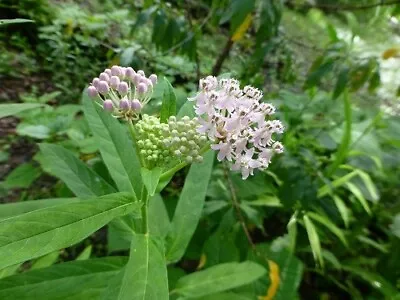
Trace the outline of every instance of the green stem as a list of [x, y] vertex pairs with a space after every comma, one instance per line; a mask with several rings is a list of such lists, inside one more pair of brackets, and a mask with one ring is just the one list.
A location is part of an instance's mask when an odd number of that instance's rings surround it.
[[344, 107], [345, 125], [341, 143], [337, 151], [335, 160], [329, 168], [328, 168], [326, 176], [332, 176], [337, 169], [345, 159], [348, 152], [351, 140], [352, 120], [352, 115], [351, 104], [348, 92], [346, 88], [343, 95]]
[[[171, 177], [177, 172], [189, 164], [190, 163], [184, 162], [182, 162], [165, 172], [160, 176], [159, 182], [166, 180]], [[210, 144], [206, 144], [200, 151], [199, 154], [201, 155], [208, 151], [210, 148]]]
[[146, 188], [143, 185], [142, 192], [142, 200], [143, 204], [141, 209], [142, 221], [142, 232], [145, 234], [149, 233], [148, 232], [148, 202], [149, 196]]
[[129, 119], [128, 121], [129, 125], [129, 130], [132, 138], [135, 144], [134, 147], [137, 155], [140, 161], [142, 167], [146, 167], [145, 161], [140, 153], [138, 146], [138, 141], [136, 131], [134, 126], [132, 120]]

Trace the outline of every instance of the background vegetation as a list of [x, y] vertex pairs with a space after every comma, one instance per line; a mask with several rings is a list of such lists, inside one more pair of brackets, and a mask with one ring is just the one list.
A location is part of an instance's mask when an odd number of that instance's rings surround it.
[[[95, 1], [3, 0], [0, 5], [0, 19], [23, 18], [34, 22], [0, 24], [0, 103], [19, 102], [32, 104], [29, 110], [9, 112], [0, 109], [1, 202], [0, 219], [24, 211], [27, 207], [8, 204], [43, 198], [74, 197], [72, 191], [51, 172], [52, 158], [39, 151], [38, 142], [57, 144], [69, 149], [109, 183], [113, 183], [99, 155], [97, 146], [82, 112], [81, 93], [93, 77], [105, 68], [116, 64], [166, 76], [175, 86], [179, 108], [196, 92], [198, 79], [209, 74], [237, 77], [244, 84], [250, 84], [264, 90], [266, 100], [279, 107], [279, 117], [287, 128], [282, 140], [286, 152], [274, 161], [268, 170], [244, 181], [236, 174], [229, 174], [223, 164], [215, 164], [201, 220], [182, 260], [169, 267], [170, 290], [183, 274], [207, 268], [220, 263], [240, 261], [246, 258], [257, 261], [269, 270], [269, 275], [261, 280], [211, 299], [237, 299], [250, 295], [265, 299], [396, 299], [400, 285], [400, 155], [400, 1], [354, 0], [304, 0], [282, 1], [275, 0], [127, 1], [117, 0]], [[104, 228], [78, 245], [24, 264], [0, 270], [0, 278], [65, 261], [110, 255], [125, 255], [127, 247]], [[168, 220], [174, 211], [187, 169], [177, 175], [162, 194], [165, 210], [157, 210], [160, 220]], [[162, 93], [156, 88], [152, 104], [156, 112]]]

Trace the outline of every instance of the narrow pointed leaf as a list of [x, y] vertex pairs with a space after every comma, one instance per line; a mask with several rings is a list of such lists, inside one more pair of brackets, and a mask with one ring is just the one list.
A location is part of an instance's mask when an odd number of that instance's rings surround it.
[[163, 98], [160, 115], [160, 121], [164, 123], [166, 123], [169, 117], [172, 116], [176, 115], [176, 96], [173, 88], [169, 81], [165, 78], [164, 79], [164, 85]]
[[173, 292], [188, 298], [192, 298], [199, 297], [229, 290], [252, 282], [263, 276], [266, 272], [265, 268], [256, 263], [249, 261], [239, 263], [230, 263], [220, 264], [201, 271], [195, 272], [179, 279]]
[[12, 116], [21, 112], [24, 111], [44, 106], [43, 104], [37, 103], [14, 103], [10, 104], [0, 104], [0, 119], [8, 116]]
[[89, 99], [84, 90], [82, 100], [84, 107], [84, 113], [93, 134], [97, 142], [103, 159], [112, 177], [120, 191], [133, 192], [140, 198], [142, 183], [140, 173], [140, 163], [134, 148], [135, 147], [129, 138], [127, 130], [110, 114], [106, 112], [96, 104], [93, 100]]
[[350, 219], [349, 215], [349, 211], [344, 202], [341, 198], [334, 194], [333, 199], [338, 210], [341, 216], [346, 227], [346, 229], [349, 225], [349, 221]]
[[348, 246], [348, 244], [344, 234], [342, 230], [339, 228], [326, 217], [322, 215], [317, 214], [312, 212], [308, 212], [307, 215], [316, 221], [320, 223], [326, 227], [327, 228], [340, 239], [345, 246]]
[[38, 210], [25, 214], [4, 220], [0, 222], [0, 260], [0, 269], [12, 265], [31, 259], [42, 256], [53, 251], [71, 246], [85, 238], [115, 218], [133, 212], [140, 212], [140, 203], [134, 201], [132, 195], [124, 193], [116, 193], [97, 198], [83, 200], [79, 202], [71, 204], [65, 204]]
[[5, 300], [38, 300], [48, 300], [61, 299], [65, 300], [82, 299], [99, 299], [100, 295], [107, 286], [108, 282], [117, 274], [126, 263], [127, 259], [124, 257], [108, 257], [81, 261], [67, 262], [42, 269], [34, 270], [13, 276], [8, 277], [0, 280], [0, 299]]
[[311, 248], [314, 258], [317, 263], [318, 261], [320, 265], [323, 266], [323, 258], [321, 252], [321, 247], [319, 238], [318, 234], [314, 225], [310, 219], [307, 215], [304, 215], [303, 218], [307, 233]]
[[149, 230], [150, 234], [156, 236], [165, 237], [169, 229], [170, 224], [170, 220], [168, 214], [164, 201], [160, 194], [155, 194], [149, 201], [148, 217], [149, 221]]
[[360, 203], [368, 214], [371, 214], [371, 210], [370, 209], [367, 201], [364, 197], [361, 191], [357, 186], [350, 182], [347, 182], [345, 185], [349, 190], [355, 197]]
[[115, 192], [114, 188], [111, 186], [95, 172], [89, 168], [70, 151], [58, 145], [41, 143], [40, 145], [40, 149], [47, 161], [52, 162], [48, 164], [52, 174], [53, 174], [59, 178], [79, 197], [99, 196]]
[[49, 207], [56, 206], [62, 204], [80, 202], [81, 200], [77, 198], [56, 198], [52, 199], [45, 199], [25, 201], [18, 202], [12, 203], [0, 204], [0, 220], [16, 216], [22, 214], [27, 213], [32, 211]]
[[211, 174], [214, 158], [214, 153], [210, 151], [205, 154], [203, 163], [197, 164], [193, 164], [186, 178], [185, 183], [176, 208], [169, 232], [166, 239], [167, 247], [166, 257], [169, 262], [176, 262], [182, 257], [200, 219], [205, 200], [206, 193]]

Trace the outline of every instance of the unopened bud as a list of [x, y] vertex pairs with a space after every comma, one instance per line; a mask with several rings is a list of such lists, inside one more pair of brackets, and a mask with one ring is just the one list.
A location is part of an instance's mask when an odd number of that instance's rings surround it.
[[134, 75], [133, 74], [133, 78], [132, 80], [135, 85], [137, 85], [141, 82], [142, 76], [137, 73]]
[[141, 104], [139, 100], [135, 99], [131, 101], [131, 107], [133, 111], [138, 112], [141, 110]]
[[100, 79], [96, 77], [96, 79], [95, 77], [92, 81], [92, 85], [97, 88], [98, 86], [99, 81], [100, 83]]
[[114, 89], [117, 89], [120, 83], [120, 78], [116, 76], [112, 76], [110, 79], [110, 87]]
[[122, 99], [119, 104], [119, 108], [122, 110], [126, 111], [130, 109], [130, 103], [128, 99]]
[[105, 110], [111, 112], [113, 111], [114, 107], [113, 108], [113, 103], [112, 101], [108, 99], [109, 100], [105, 100], [103, 104], [104, 111]]
[[108, 68], [104, 70], [104, 73], [108, 74], [110, 77], [112, 76], [111, 69], [108, 69]]
[[155, 74], [151, 74], [149, 77], [149, 78], [151, 81], [154, 86], [157, 82], [157, 75]]
[[139, 70], [138, 72], [137, 70], [137, 74], [141, 75], [141, 76], [145, 77], [145, 74], [143, 70]]
[[120, 72], [121, 72], [119, 76], [122, 80], [126, 75], [126, 68], [124, 67], [120, 67]]
[[102, 73], [99, 75], [99, 79], [102, 81], [104, 81], [108, 82], [110, 80], [110, 76], [106, 73], [102, 72], [104, 73]]
[[134, 68], [128, 67], [127, 67], [125, 72], [125, 76], [131, 80], [133, 79], [133, 76], [137, 73], [132, 69]]
[[94, 97], [98, 96], [98, 92], [96, 88], [93, 86], [89, 86], [87, 91], [90, 98], [96, 98]]
[[111, 74], [114, 76], [120, 76], [122, 72], [121, 71], [120, 67], [115, 65], [113, 66], [112, 66], [111, 70]]
[[142, 83], [139, 84], [137, 88], [137, 90], [139, 94], [143, 94], [147, 92], [148, 88], [146, 84], [142, 82]]
[[123, 96], [127, 95], [128, 91], [129, 88], [127, 83], [125, 82], [120, 82], [118, 86], [118, 92]]
[[98, 92], [104, 95], [108, 94], [109, 90], [109, 86], [107, 82], [105, 81], [100, 81], [98, 84], [98, 89], [97, 87]]

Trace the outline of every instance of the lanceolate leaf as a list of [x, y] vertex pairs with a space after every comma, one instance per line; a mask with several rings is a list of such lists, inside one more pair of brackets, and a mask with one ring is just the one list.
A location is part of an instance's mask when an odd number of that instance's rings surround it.
[[140, 210], [140, 203], [134, 201], [132, 195], [124, 193], [119, 193], [107, 195], [102, 197], [84, 200], [80, 202], [69, 204], [65, 204], [38, 210], [25, 214], [4, 220], [0, 222], [0, 269], [12, 265], [34, 258], [38, 257], [62, 248], [68, 247], [82, 240], [109, 222], [116, 217]]
[[0, 280], [0, 299], [5, 300], [38, 300], [48, 300], [61, 299], [65, 300], [80, 299], [97, 299], [106, 287], [110, 279], [118, 273], [128, 260], [124, 257], [107, 257], [105, 258], [93, 259], [89, 260], [68, 262], [37, 270], [30, 271], [6, 278]]
[[230, 263], [220, 264], [202, 271], [195, 272], [179, 279], [174, 290], [170, 293], [176, 293], [188, 298], [192, 298], [204, 296], [228, 290], [250, 283], [264, 275], [266, 271], [263, 267], [256, 263], [249, 261], [239, 263]]
[[343, 232], [340, 228], [339, 228], [326, 217], [322, 215], [317, 214], [312, 212], [308, 212], [307, 215], [316, 221], [322, 224], [326, 227], [334, 234], [340, 239], [345, 246], [348, 246], [348, 244]]
[[40, 149], [46, 160], [50, 162], [48, 166], [53, 174], [59, 178], [79, 197], [99, 196], [115, 192], [114, 188], [111, 186], [95, 172], [87, 167], [84, 163], [74, 156], [74, 154], [68, 150], [60, 146], [52, 144], [40, 144]]
[[80, 199], [76, 198], [56, 198], [52, 199], [46, 199], [36, 200], [17, 202], [13, 203], [1, 204], [0, 209], [0, 220], [8, 218], [33, 211], [39, 209], [55, 206], [62, 204], [69, 203], [73, 203], [81, 201]]
[[321, 252], [321, 247], [318, 234], [316, 230], [314, 225], [307, 215], [304, 215], [303, 218], [307, 233], [311, 248], [315, 261], [318, 261], [321, 266], [323, 266], [323, 260]]
[[111, 299], [126, 300], [137, 299], [150, 300], [150, 299], [165, 300], [169, 300], [167, 273], [163, 244], [161, 239], [153, 237], [148, 234], [135, 234], [132, 239], [129, 261], [119, 277], [122, 279], [120, 283], [117, 283], [118, 289], [110, 287], [118, 293], [114, 295], [108, 292], [106, 299]]
[[[12, 116], [26, 110], [28, 110], [44, 106], [43, 104], [37, 103], [14, 103], [12, 104], [0, 104], [0, 118], [3, 118], [8, 116]], [[1, 24], [1, 19], [0, 21], [0, 26]]]
[[167, 122], [168, 118], [172, 116], [176, 115], [176, 96], [173, 88], [169, 81], [165, 78], [164, 79], [164, 87], [163, 98], [160, 115], [160, 121], [164, 123]]
[[171, 224], [170, 230], [167, 236], [167, 251], [166, 256], [168, 261], [173, 262], [177, 261], [182, 257], [189, 242], [197, 226], [204, 205], [206, 193], [212, 169], [214, 158], [214, 153], [210, 151], [204, 155], [204, 161], [200, 164], [193, 164], [191, 167], [185, 182], [184, 187], [179, 199]]
[[84, 107], [84, 112], [92, 132], [96, 139], [103, 159], [113, 179], [118, 187], [119, 191], [134, 192], [138, 198], [140, 198], [142, 183], [140, 173], [140, 165], [139, 160], [135, 152], [134, 146], [129, 138], [127, 138], [127, 130], [116, 119], [96, 105], [84, 92], [82, 99]]

